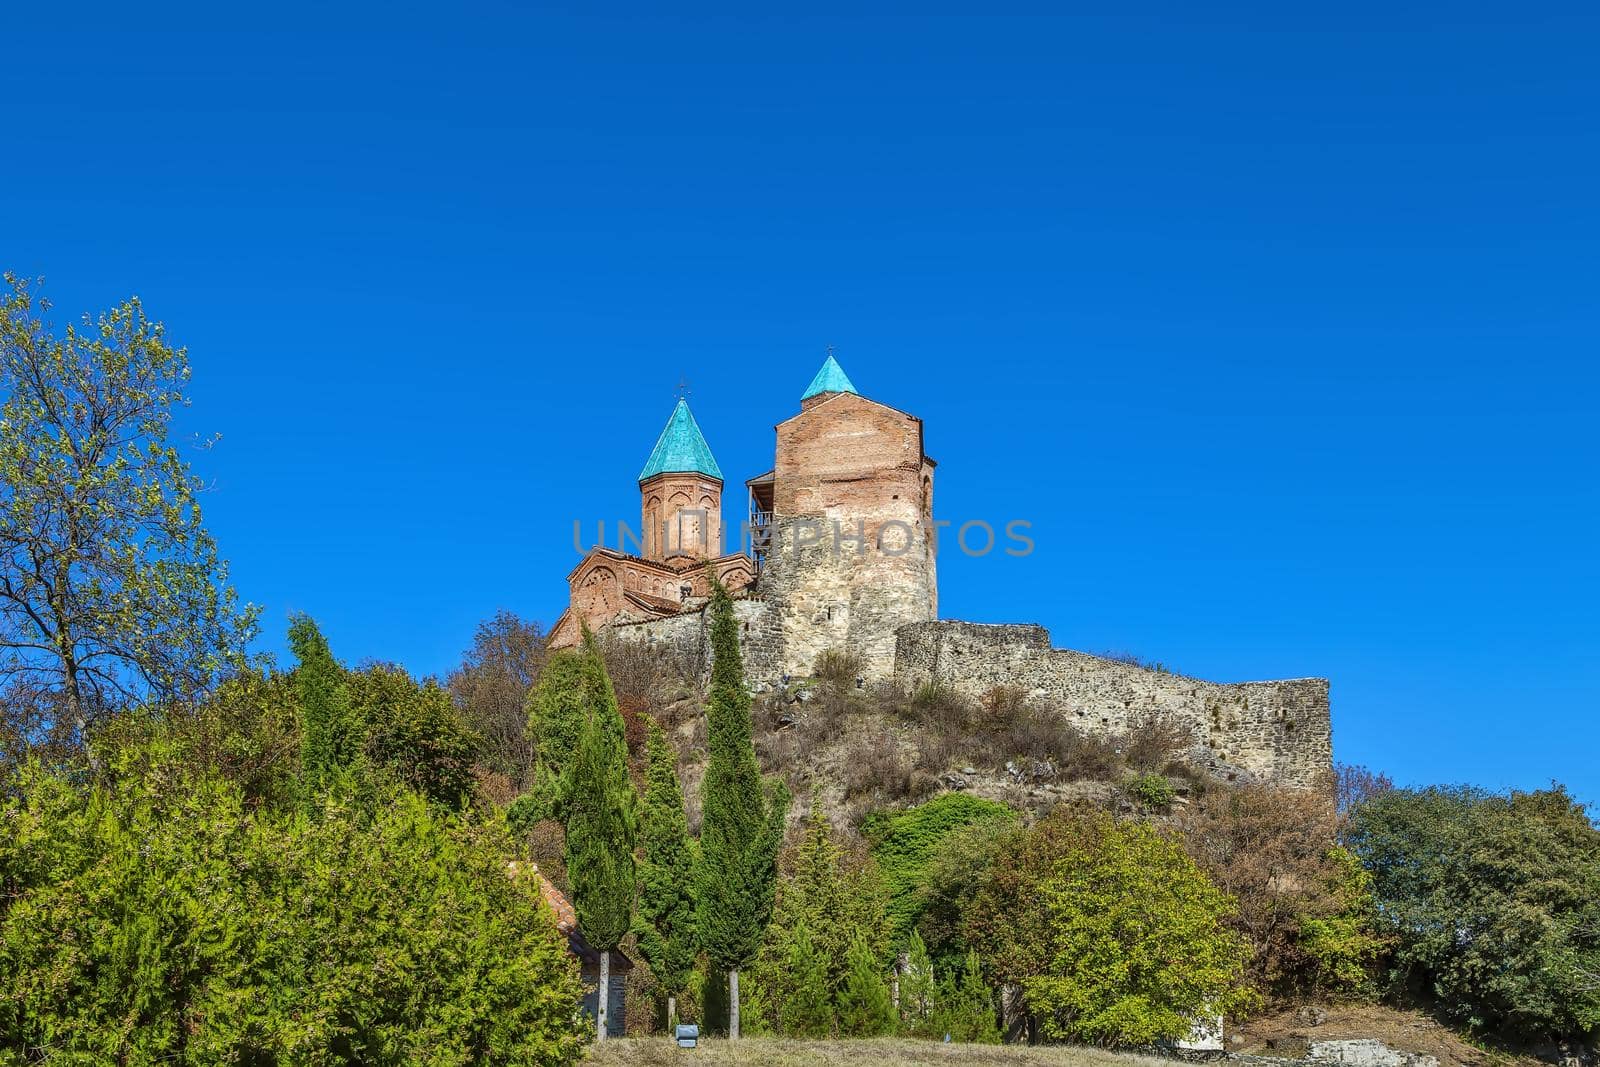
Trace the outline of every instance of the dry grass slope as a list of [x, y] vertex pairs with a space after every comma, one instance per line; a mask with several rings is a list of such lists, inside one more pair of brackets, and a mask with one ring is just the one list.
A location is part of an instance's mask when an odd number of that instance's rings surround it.
[[680, 1050], [664, 1037], [612, 1040], [592, 1047], [588, 1062], [600, 1067], [867, 1067], [886, 1067], [913, 1064], [930, 1064], [945, 1067], [1172, 1067], [1172, 1061], [1075, 1047], [1039, 1047], [979, 1045], [888, 1039], [824, 1041], [748, 1038], [736, 1043], [716, 1039], [704, 1041], [697, 1050]]

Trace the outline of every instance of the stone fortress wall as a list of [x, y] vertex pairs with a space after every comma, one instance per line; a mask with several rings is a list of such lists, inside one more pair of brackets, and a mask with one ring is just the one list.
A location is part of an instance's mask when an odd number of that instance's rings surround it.
[[[1033, 700], [1057, 709], [1087, 734], [1119, 733], [1153, 715], [1188, 729], [1197, 744], [1199, 760], [1220, 777], [1269, 781], [1304, 788], [1318, 787], [1332, 766], [1329, 682], [1317, 678], [1218, 684], [1051, 646], [1044, 626], [928, 621], [900, 627], [892, 660], [866, 665], [868, 677], [890, 678], [908, 692], [932, 683], [977, 700], [999, 686], [1022, 690]], [[772, 601], [752, 595], [735, 600], [747, 683], [757, 693], [781, 687], [791, 676], [810, 673], [789, 669], [784, 618]], [[710, 673], [708, 613], [701, 609], [672, 618], [615, 626], [614, 634], [678, 653]]]
[[1304, 788], [1316, 787], [1332, 767], [1331, 724], [1328, 681], [1317, 678], [1223, 684], [1177, 675], [1050, 645], [1048, 630], [1039, 625], [1000, 625], [934, 621], [907, 625], [898, 631], [894, 676], [908, 690], [933, 683], [977, 699], [998, 686], [1018, 689], [1047, 706], [1056, 707], [1086, 732], [1118, 733], [1153, 714], [1188, 729], [1222, 777], [1243, 775]]

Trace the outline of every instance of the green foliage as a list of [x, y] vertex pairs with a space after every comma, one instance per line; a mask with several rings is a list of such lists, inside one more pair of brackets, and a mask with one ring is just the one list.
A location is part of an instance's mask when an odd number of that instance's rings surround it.
[[896, 1024], [896, 1014], [881, 962], [865, 938], [858, 936], [852, 943], [846, 957], [845, 977], [837, 998], [837, 1015], [839, 1031], [842, 1035], [854, 1037], [872, 1037], [892, 1033]]
[[639, 818], [639, 838], [642, 849], [639, 877], [637, 944], [666, 996], [679, 996], [688, 986], [698, 947], [694, 928], [695, 846], [689, 834], [677, 769], [677, 754], [654, 719], [648, 721], [646, 788]]
[[[952, 831], [946, 835], [928, 864], [921, 884], [915, 892], [921, 914], [916, 929], [932, 957], [942, 965], [959, 965], [969, 950], [962, 932], [962, 912], [987, 879], [996, 852], [1008, 837], [1015, 820], [1006, 819], [1001, 822], [980, 821]], [[1001, 825], [1009, 829], [996, 832]]]
[[1475, 1030], [1506, 1030], [1530, 1036], [1577, 1036], [1600, 1027], [1600, 831], [1562, 788], [1498, 796], [1469, 788], [1437, 788], [1390, 791], [1370, 797], [1350, 812], [1349, 846], [1370, 871], [1379, 909], [1396, 938], [1396, 977], [1427, 994], [1444, 1017]]
[[108, 780], [92, 786], [32, 768], [16, 779], [0, 813], [0, 989], [0, 1061], [66, 1063], [314, 1063], [556, 1064], [576, 1061], [583, 1044], [574, 1009], [579, 993], [574, 964], [535, 888], [506, 876], [512, 843], [489, 827], [467, 825], [403, 788], [389, 789], [370, 810], [330, 803], [314, 822], [295, 809], [251, 809], [238, 785], [188, 762], [186, 752], [157, 741], [137, 755], [120, 752]]
[[1125, 782], [1123, 787], [1128, 796], [1150, 811], [1165, 811], [1171, 806], [1176, 794], [1170, 782], [1165, 775], [1154, 773], [1145, 773], [1133, 777]]
[[1233, 1012], [1251, 1003], [1243, 981], [1248, 950], [1244, 940], [1223, 925], [1235, 904], [1215, 888], [1175, 841], [1143, 823], [1116, 823], [1104, 814], [1079, 818], [1075, 834], [1052, 837], [1068, 846], [1051, 856], [1047, 874], [1020, 897], [1031, 914], [1018, 916], [1016, 926], [1024, 938], [1037, 931], [1042, 943], [1029, 947], [1033, 958], [1012, 956], [1007, 965], [1018, 968], [1027, 1003], [1047, 1036], [1104, 1044], [1145, 1044], [1186, 1034], [1193, 1017], [1206, 1012]]
[[124, 774], [145, 775], [160, 772], [152, 762], [152, 753], [160, 753], [185, 767], [206, 767], [238, 788], [247, 806], [280, 809], [292, 806], [299, 795], [300, 745], [296, 688], [290, 676], [247, 668], [223, 682], [210, 697], [189, 709], [145, 708], [128, 711], [98, 731], [96, 744]]
[[[847, 977], [849, 953], [854, 942], [861, 939], [874, 953], [879, 971], [886, 971], [893, 958], [883, 882], [871, 859], [842, 853], [820, 804], [814, 798], [801, 840], [786, 854], [786, 875], [780, 882], [772, 918], [751, 972], [772, 1004], [766, 1012], [788, 1036], [803, 1036], [788, 1029], [787, 1005], [813, 992], [799, 988], [811, 975], [795, 971], [793, 961], [797, 954], [814, 956], [822, 973], [822, 990], [831, 1017]], [[802, 933], [807, 944], [803, 949], [795, 943]]]
[[403, 782], [435, 802], [458, 808], [466, 805], [473, 791], [473, 764], [482, 740], [465, 725], [448, 693], [432, 681], [419, 685], [407, 672], [395, 666], [375, 666], [346, 678], [354, 719], [364, 730], [363, 752], [373, 765], [390, 768]]
[[309, 802], [315, 803], [315, 799], [333, 785], [343, 771], [354, 762], [361, 750], [364, 733], [352, 707], [345, 672], [333, 657], [327, 641], [311, 617], [301, 614], [292, 619], [289, 635], [289, 645], [298, 662], [294, 676], [300, 719], [302, 787]]
[[832, 986], [827, 963], [817, 949], [806, 923], [802, 920], [790, 931], [788, 956], [785, 962], [786, 993], [776, 1005], [782, 1031], [785, 1035], [800, 1038], [815, 1038], [831, 1036], [834, 1026], [834, 1012]]
[[969, 951], [964, 957], [959, 973], [951, 973], [940, 985], [938, 1005], [935, 1021], [935, 1036], [948, 1034], [952, 1040], [975, 1043], [998, 1044], [1001, 1040], [993, 996], [984, 978], [978, 954]]
[[946, 840], [953, 834], [975, 824], [985, 824], [995, 836], [1015, 822], [1016, 814], [1004, 805], [961, 793], [945, 793], [919, 806], [900, 811], [873, 813], [861, 827], [871, 843], [872, 853], [882, 871], [891, 897], [888, 910], [896, 942], [903, 942], [920, 919], [929, 899], [926, 893], [929, 867], [941, 853]]
[[776, 861], [788, 799], [779, 786], [772, 797], [765, 794], [751, 739], [750, 696], [745, 688], [732, 600], [720, 583], [714, 583], [710, 608], [713, 663], [707, 707], [709, 760], [702, 786], [701, 866], [697, 900], [697, 926], [702, 946], [718, 970], [741, 968], [755, 956], [771, 913], [776, 880]]
[[168, 438], [174, 410], [185, 406], [190, 370], [186, 352], [169, 344], [162, 324], [148, 320], [137, 297], [57, 335], [41, 317], [50, 305], [9, 272], [0, 295], [0, 573], [0, 675], [13, 689], [43, 698], [83, 741], [92, 721], [133, 702], [193, 699], [206, 691], [219, 673], [243, 664], [257, 613], [239, 608], [213, 541], [202, 522], [199, 499], [203, 484]]
[[584, 649], [565, 649], [556, 652], [545, 662], [527, 699], [527, 739], [534, 749], [536, 763], [554, 775], [559, 775], [576, 749], [591, 700], [590, 679], [592, 668]]
[[347, 672], [335, 659], [326, 640], [312, 619], [301, 614], [292, 621], [288, 642], [299, 663], [292, 675], [299, 714], [302, 790], [307, 803], [315, 809], [334, 785], [363, 788], [366, 771], [382, 767], [432, 801], [459, 808], [469, 802], [473, 787], [472, 766], [481, 740], [465, 726], [447, 692], [432, 682], [420, 685], [399, 667], [379, 665], [358, 673]]
[[1375, 974], [1379, 960], [1389, 948], [1390, 940], [1380, 933], [1380, 916], [1373, 890], [1373, 877], [1353, 854], [1337, 845], [1327, 853], [1332, 870], [1323, 889], [1327, 897], [1337, 903], [1327, 914], [1301, 917], [1298, 931], [1302, 951], [1309, 963], [1307, 988], [1322, 996], [1338, 1000], [1371, 1000], [1377, 996]]
[[909, 1036], [928, 1038], [939, 1036], [939, 988], [927, 948], [918, 932], [912, 930], [899, 980], [899, 1010], [901, 1031]]
[[585, 645], [583, 656], [591, 661], [589, 677], [603, 681], [588, 688], [592, 701], [567, 772], [569, 783], [566, 808], [566, 865], [579, 926], [590, 945], [601, 952], [615, 949], [631, 928], [636, 887], [634, 857], [635, 833], [635, 795], [629, 776], [620, 715], [598, 652], [590, 639]]

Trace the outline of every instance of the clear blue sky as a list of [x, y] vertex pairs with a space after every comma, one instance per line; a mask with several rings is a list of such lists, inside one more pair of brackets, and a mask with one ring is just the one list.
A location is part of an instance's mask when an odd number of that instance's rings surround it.
[[477, 621], [502, 606], [548, 621], [562, 608], [573, 518], [637, 518], [636, 476], [687, 374], [695, 412], [733, 489], [771, 464], [774, 423], [790, 414], [830, 342], [862, 392], [925, 417], [943, 519], [1031, 520], [1039, 548], [1029, 559], [941, 557], [941, 609], [949, 618], [1044, 622], [1066, 647], [1130, 650], [1219, 681], [1316, 674], [1331, 677], [1337, 757], [1386, 769], [1402, 780], [1533, 787], [1557, 777], [1600, 802], [1600, 444], [1600, 77], [1600, 21], [1521, 5], [1150, 6], [1134, 17], [589, 17], [517, 6], [384, 6], [8, 11], [0, 75], [8, 110], [0, 195], [0, 265], [45, 278], [62, 317], [137, 293], [191, 351], [196, 379], [184, 429], [223, 435], [193, 462], [214, 485], [206, 511], [243, 595], [265, 607], [265, 648], [279, 650], [288, 612], [311, 611], [348, 661], [378, 657], [437, 673], [455, 664]]

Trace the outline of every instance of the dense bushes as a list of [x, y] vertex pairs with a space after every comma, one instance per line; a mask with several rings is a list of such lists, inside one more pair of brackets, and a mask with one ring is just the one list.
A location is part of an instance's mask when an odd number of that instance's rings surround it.
[[1248, 945], [1224, 925], [1237, 903], [1217, 889], [1184, 853], [1180, 843], [1143, 822], [1113, 823], [1104, 815], [1082, 827], [1082, 842], [1061, 856], [1048, 876], [1038, 884], [1034, 901], [1045, 936], [1037, 969], [1021, 981], [1027, 1001], [1046, 1035], [1105, 1044], [1144, 1044], [1183, 1037], [1201, 1015], [1231, 1013], [1252, 1002], [1243, 981]]
[[1474, 1030], [1503, 1029], [1534, 1037], [1593, 1036], [1600, 1028], [1600, 835], [1581, 807], [1560, 788], [1499, 796], [1471, 788], [1381, 791], [1352, 808], [1348, 833], [1351, 848], [1367, 867], [1382, 914], [1396, 938], [1394, 979], [1445, 1017]]
[[12, 780], [0, 819], [10, 829], [0, 846], [0, 1055], [60, 1062], [322, 1062], [557, 1063], [573, 1059], [582, 1039], [573, 1019], [578, 990], [572, 962], [535, 888], [507, 876], [512, 844], [491, 828], [462, 822], [399, 785], [375, 786], [379, 801], [369, 807], [330, 799], [311, 816], [293, 809], [252, 808], [240, 786], [207, 769], [191, 770], [172, 749], [141, 750], [138, 771], [90, 788], [33, 767]]

